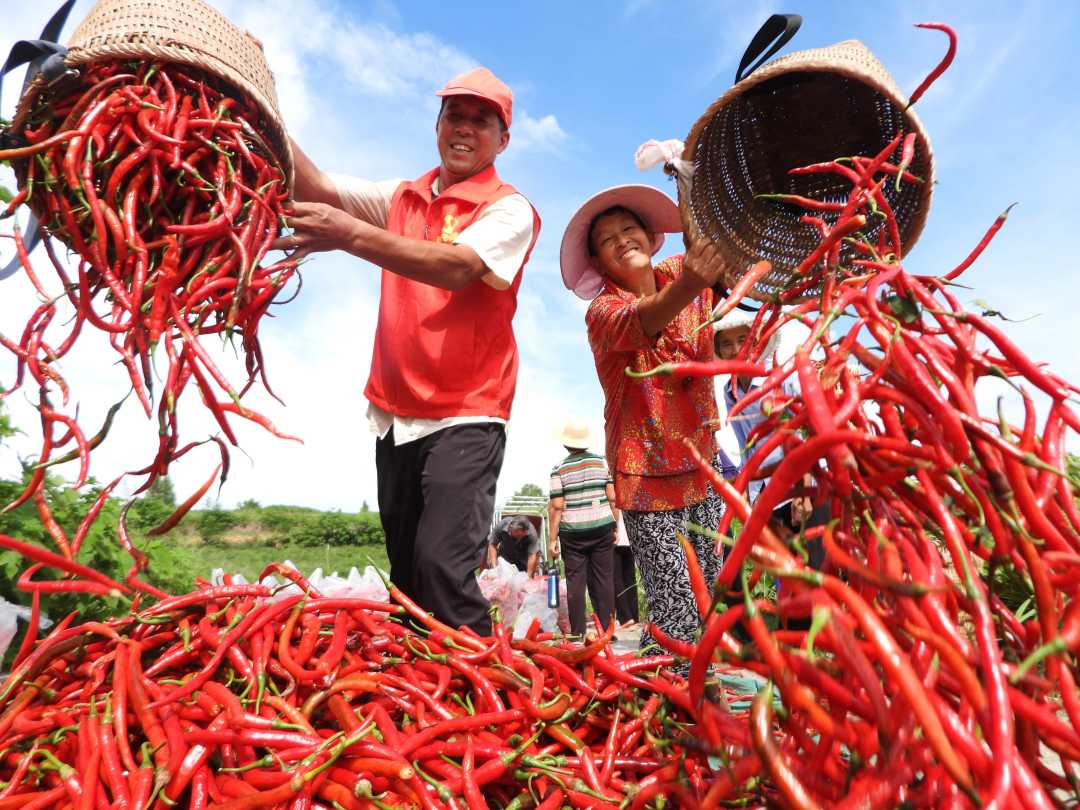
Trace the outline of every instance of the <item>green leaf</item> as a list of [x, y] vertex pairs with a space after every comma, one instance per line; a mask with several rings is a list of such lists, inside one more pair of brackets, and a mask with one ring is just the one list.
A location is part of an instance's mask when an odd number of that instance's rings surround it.
[[894, 315], [905, 323], [910, 324], [918, 320], [921, 316], [921, 310], [917, 302], [910, 296], [890, 295], [885, 300]]
[[0, 203], [9, 203], [13, 198], [13, 193], [8, 189], [4, 186], [0, 185]]

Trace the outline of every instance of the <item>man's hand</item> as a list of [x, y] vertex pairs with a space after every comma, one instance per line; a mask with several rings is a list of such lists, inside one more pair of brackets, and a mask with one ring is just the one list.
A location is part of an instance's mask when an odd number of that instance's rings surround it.
[[559, 545], [557, 540], [551, 540], [548, 544], [548, 555], [549, 559], [553, 559], [559, 556]]
[[366, 224], [335, 207], [319, 202], [297, 202], [292, 204], [291, 210], [286, 216], [287, 225], [294, 231], [291, 235], [278, 238], [271, 243], [270, 249], [290, 251], [294, 259], [300, 260], [312, 253], [336, 250], [348, 250], [356, 235]]
[[690, 247], [684, 258], [683, 265], [683, 275], [693, 282], [701, 289], [710, 288], [723, 281], [727, 267], [719, 252], [711, 240], [699, 237]]

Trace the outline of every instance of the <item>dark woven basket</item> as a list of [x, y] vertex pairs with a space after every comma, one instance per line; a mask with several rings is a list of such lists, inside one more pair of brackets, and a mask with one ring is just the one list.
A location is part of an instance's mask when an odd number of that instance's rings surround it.
[[[754, 263], [762, 258], [772, 262], [773, 270], [748, 293], [757, 300], [770, 300], [791, 285], [791, 272], [820, 242], [818, 231], [798, 220], [805, 210], [790, 204], [756, 198], [764, 194], [796, 194], [826, 201], [845, 202], [851, 183], [838, 175], [789, 175], [789, 169], [846, 156], [874, 156], [900, 132], [918, 132], [915, 160], [909, 171], [925, 181], [920, 185], [887, 183], [884, 192], [897, 217], [904, 251], [909, 250], [921, 233], [928, 211], [933, 183], [932, 150], [921, 123], [881, 64], [861, 43], [851, 40], [826, 48], [791, 53], [757, 69], [711, 105], [693, 127], [687, 139], [683, 158], [695, 165], [691, 193], [679, 193], [684, 226], [714, 241], [733, 269], [729, 287]], [[869, 225], [866, 234], [872, 238], [884, 224], [879, 220]]]

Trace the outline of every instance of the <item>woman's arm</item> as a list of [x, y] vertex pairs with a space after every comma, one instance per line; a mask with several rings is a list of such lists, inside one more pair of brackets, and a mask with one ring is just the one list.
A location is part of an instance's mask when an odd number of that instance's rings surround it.
[[726, 265], [711, 241], [701, 238], [692, 244], [683, 261], [682, 271], [675, 280], [656, 293], [638, 302], [638, 314], [643, 331], [651, 337], [655, 337], [687, 306], [704, 290], [712, 287], [724, 277]]

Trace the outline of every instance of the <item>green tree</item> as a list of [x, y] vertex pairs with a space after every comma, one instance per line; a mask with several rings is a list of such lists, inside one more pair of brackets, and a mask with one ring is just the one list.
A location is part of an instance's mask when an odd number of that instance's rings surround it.
[[130, 527], [141, 530], [149, 529], [160, 524], [175, 510], [176, 504], [175, 490], [168, 476], [161, 476], [153, 482], [147, 492], [134, 503], [129, 511], [127, 522]]
[[176, 505], [176, 501], [175, 490], [170, 478], [166, 475], [157, 478], [151, 485], [147, 491], [146, 497], [155, 499], [168, 506], [174, 509]]
[[514, 495], [541, 497], [544, 495], [542, 488], [538, 485], [530, 483], [525, 483]]
[[4, 411], [3, 401], [0, 399], [0, 444], [2, 444], [4, 439], [12, 435], [16, 432], [14, 428], [11, 427], [9, 416]]

